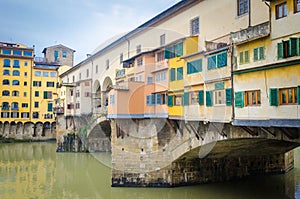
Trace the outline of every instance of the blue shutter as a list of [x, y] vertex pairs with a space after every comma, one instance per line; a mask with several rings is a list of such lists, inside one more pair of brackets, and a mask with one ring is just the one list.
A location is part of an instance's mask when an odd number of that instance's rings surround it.
[[53, 104], [52, 103], [48, 103], [48, 112], [52, 112], [52, 110]]
[[176, 53], [177, 51], [177, 56], [182, 56], [183, 54], [183, 43], [181, 42], [180, 44], [179, 42], [176, 46], [177, 48]]
[[188, 106], [189, 104], [189, 94], [190, 93], [186, 92], [184, 94], [184, 106]]
[[232, 104], [232, 88], [228, 88], [224, 91], [226, 91], [226, 104], [227, 106], [231, 106]]
[[211, 57], [207, 57], [207, 69], [209, 70], [217, 68], [216, 67], [216, 56], [209, 56]]
[[171, 68], [170, 71], [170, 81], [175, 81], [175, 68]]
[[227, 52], [224, 52], [217, 55], [217, 66], [218, 68], [222, 67], [227, 66]]
[[199, 105], [204, 105], [204, 91], [203, 90], [199, 90], [198, 95]]
[[170, 95], [168, 97], [168, 106], [171, 107], [173, 106], [173, 97], [174, 96]]
[[170, 57], [170, 48], [169, 47], [165, 47], [164, 50], [164, 57], [165, 59], [169, 59]]
[[162, 97], [161, 94], [156, 94], [156, 104], [159, 104], [160, 106], [162, 99], [161, 101]]
[[156, 101], [156, 94], [151, 94], [151, 105], [155, 105]]
[[242, 91], [238, 91], [240, 92], [235, 92], [235, 107], [239, 107], [240, 108], [244, 107], [244, 92]]
[[183, 67], [179, 67], [181, 68], [177, 68], [177, 80], [182, 80], [183, 78]]
[[151, 105], [151, 95], [147, 95], [146, 98], [146, 105], [149, 106]]
[[211, 91], [206, 91], [206, 106], [212, 106], [213, 98], [212, 100], [213, 94], [213, 92]]
[[278, 98], [278, 88], [270, 88], [270, 97], [269, 95], [270, 105], [273, 106], [278, 106], [279, 103], [277, 102], [279, 101]]

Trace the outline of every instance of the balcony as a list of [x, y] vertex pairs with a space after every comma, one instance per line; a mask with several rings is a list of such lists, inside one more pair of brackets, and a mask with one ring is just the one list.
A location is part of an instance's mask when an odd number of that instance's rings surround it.
[[268, 36], [270, 33], [270, 26], [269, 22], [266, 22], [255, 26], [251, 26], [246, 29], [241, 30], [236, 32], [232, 32], [231, 35], [231, 39], [233, 43], [238, 44], [244, 43], [249, 41], [264, 37]]
[[53, 109], [53, 113], [56, 114], [64, 114], [64, 107], [54, 107]]

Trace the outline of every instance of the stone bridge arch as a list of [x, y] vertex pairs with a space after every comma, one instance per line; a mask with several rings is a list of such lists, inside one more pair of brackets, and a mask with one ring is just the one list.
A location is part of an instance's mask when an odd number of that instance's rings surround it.
[[94, 122], [96, 123], [87, 128], [87, 147], [88, 151], [93, 152], [107, 152], [111, 151], [111, 137], [110, 139], [111, 133], [111, 128], [109, 120], [103, 120], [100, 122]]

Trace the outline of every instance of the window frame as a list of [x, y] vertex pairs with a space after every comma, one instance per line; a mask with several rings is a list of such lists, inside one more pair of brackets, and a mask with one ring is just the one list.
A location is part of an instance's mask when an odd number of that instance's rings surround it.
[[[278, 93], [279, 91], [279, 105], [297, 105], [297, 87], [290, 87], [288, 88], [279, 88]], [[289, 92], [287, 91], [291, 90], [292, 91], [291, 95], [292, 93], [292, 101], [290, 104], [289, 99]], [[283, 91], [285, 92], [286, 96], [286, 102], [283, 102], [283, 98], [282, 97]]]
[[300, 0], [296, 0], [292, 1], [294, 2], [294, 13], [296, 13], [300, 12]]
[[[237, 16], [242, 16], [248, 13], [249, 11], [249, 0], [237, 0]], [[242, 8], [241, 6], [242, 4]]]
[[[252, 106], [260, 106], [261, 104], [261, 91], [259, 90], [248, 90], [250, 91], [245, 91], [244, 94], [245, 95], [244, 98], [245, 102], [244, 100], [244, 105], [249, 107]], [[253, 103], [253, 96], [255, 96], [255, 103]]]
[[[275, 6], [275, 18], [276, 20], [281, 19], [287, 16], [288, 13], [287, 8], [287, 2], [283, 2]], [[281, 10], [282, 14], [280, 15], [279, 15]]]
[[200, 21], [199, 17], [196, 17], [190, 20], [190, 35], [192, 36], [199, 35], [200, 33]]

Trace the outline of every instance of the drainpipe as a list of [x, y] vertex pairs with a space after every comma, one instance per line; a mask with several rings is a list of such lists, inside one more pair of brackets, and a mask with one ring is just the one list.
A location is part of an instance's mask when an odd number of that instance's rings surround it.
[[265, 6], [268, 6], [269, 10], [269, 21], [270, 33], [271, 31], [271, 9], [270, 5], [266, 2], [263, 2], [267, 5]]
[[248, 27], [251, 27], [251, 0], [249, 0], [249, 2], [248, 7], [249, 11], [248, 14], [249, 12], [248, 19]]
[[233, 68], [234, 62], [233, 64], [234, 58], [234, 44], [232, 41], [231, 46], [231, 83], [232, 91], [231, 89], [232, 101], [231, 99], [232, 103], [232, 121], [234, 121], [235, 117], [235, 111], [234, 106], [235, 102], [234, 97], [234, 76], [233, 71], [234, 73], [234, 66]]

